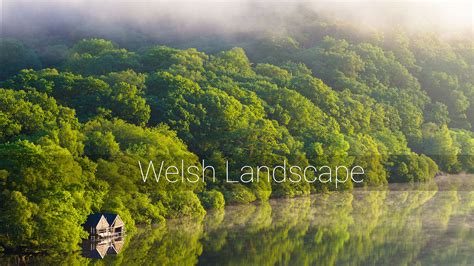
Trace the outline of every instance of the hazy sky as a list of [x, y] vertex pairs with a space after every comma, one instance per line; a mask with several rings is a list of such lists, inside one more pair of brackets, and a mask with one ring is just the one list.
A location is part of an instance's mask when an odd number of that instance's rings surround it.
[[73, 24], [77, 21], [95, 23], [129, 23], [154, 30], [165, 27], [167, 23], [176, 24], [174, 28], [191, 31], [196, 29], [219, 30], [231, 31], [236, 30], [242, 31], [267, 27], [272, 25], [277, 18], [286, 14], [298, 15], [298, 7], [313, 9], [326, 15], [333, 16], [341, 20], [359, 24], [366, 24], [372, 27], [386, 27], [403, 26], [411, 30], [434, 31], [445, 33], [460, 32], [474, 34], [474, 0], [439, 1], [435, 0], [361, 1], [356, 0], [334, 1], [320, 1], [232, 0], [201, 0], [197, 1], [145, 0], [138, 1], [124, 0], [39, 0], [32, 1], [17, 0], [2, 0], [1, 11], [2, 30], [11, 31], [33, 31], [48, 28], [59, 28], [63, 25]]

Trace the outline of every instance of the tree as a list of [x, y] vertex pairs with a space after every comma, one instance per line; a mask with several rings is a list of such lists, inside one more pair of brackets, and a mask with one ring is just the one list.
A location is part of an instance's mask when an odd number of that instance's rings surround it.
[[21, 42], [17, 40], [8, 38], [0, 38], [0, 62], [2, 62], [2, 67], [0, 71], [0, 81], [6, 79], [15, 74], [20, 70], [25, 69], [37, 69], [41, 67], [41, 64], [35, 52], [31, 49], [27, 47]]
[[457, 157], [459, 150], [454, 144], [448, 128], [446, 125], [438, 126], [432, 123], [428, 123], [423, 126], [423, 140], [421, 148], [422, 152], [435, 160], [438, 164], [441, 170], [449, 172], [456, 172]]

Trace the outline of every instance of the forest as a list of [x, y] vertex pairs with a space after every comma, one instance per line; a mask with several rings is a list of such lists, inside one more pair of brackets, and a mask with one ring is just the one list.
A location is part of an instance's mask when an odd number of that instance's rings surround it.
[[[220, 209], [226, 205], [265, 201], [272, 197], [293, 197], [339, 190], [349, 190], [356, 186], [382, 186], [391, 182], [419, 182], [433, 179], [439, 173], [474, 172], [474, 41], [470, 38], [444, 38], [428, 33], [412, 33], [401, 30], [368, 33], [356, 30], [349, 25], [306, 15], [290, 23], [292, 30], [285, 33], [244, 34], [232, 37], [197, 38], [164, 43], [145, 35], [93, 36], [78, 33], [38, 38], [3, 37], [0, 43], [0, 252], [66, 252], [78, 249], [81, 238], [87, 236], [81, 225], [89, 214], [100, 211], [118, 213], [126, 223], [128, 231], [133, 233], [137, 225], [166, 223], [166, 219], [205, 214], [207, 209]], [[284, 161], [293, 166], [319, 165], [352, 167], [358, 165], [365, 169], [364, 182], [340, 185], [317, 183], [266, 182], [239, 184], [225, 182], [225, 161], [235, 166], [277, 165]], [[137, 161], [144, 163], [151, 160], [172, 165], [200, 165], [201, 160], [224, 168], [216, 169], [217, 182], [143, 183]]]

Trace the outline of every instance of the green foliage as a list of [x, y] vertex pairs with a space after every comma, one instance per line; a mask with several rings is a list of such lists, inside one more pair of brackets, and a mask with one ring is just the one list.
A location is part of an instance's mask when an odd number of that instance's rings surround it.
[[[81, 167], [81, 162], [74, 158], [69, 151], [43, 138], [38, 145], [25, 140], [0, 145], [0, 168], [5, 169], [8, 173], [7, 177], [2, 186], [1, 214], [2, 220], [2, 231], [5, 227], [0, 238], [5, 247], [14, 248], [20, 246], [25, 246], [33, 249], [71, 250], [78, 249], [77, 244], [85, 234], [81, 226], [94, 203], [101, 201], [101, 194], [95, 192], [92, 187], [101, 183], [91, 178], [86, 167]], [[10, 230], [14, 230], [24, 236], [10, 235]], [[61, 241], [67, 238], [71, 241]]]
[[384, 165], [386, 159], [384, 155], [379, 152], [379, 148], [376, 141], [371, 136], [359, 134], [350, 139], [351, 152], [355, 157], [354, 162], [363, 168], [365, 173], [364, 178], [364, 182], [363, 184], [367, 185], [382, 184], [387, 183], [387, 174]]
[[394, 182], [404, 182], [423, 181], [427, 181], [439, 171], [438, 166], [431, 158], [423, 154], [419, 155], [415, 153], [412, 153], [407, 155], [398, 155], [391, 158], [394, 167], [390, 171], [390, 176], [389, 181]]
[[[268, 200], [273, 193], [272, 188], [272, 182], [270, 181], [266, 178], [262, 178], [255, 182], [251, 183], [251, 188], [257, 199], [257, 200], [264, 201]], [[272, 195], [275, 197], [278, 195]], [[306, 185], [308, 184], [304, 184], [302, 185]], [[309, 187], [309, 186], [310, 185], [306, 186]]]
[[76, 44], [72, 49], [72, 54], [65, 63], [64, 68], [65, 70], [76, 73], [86, 75], [103, 75], [112, 72], [123, 71], [128, 69], [132, 69], [138, 66], [138, 57], [135, 53], [122, 49], [118, 49], [109, 41], [101, 39], [93, 39], [85, 40], [85, 39]]
[[[145, 99], [141, 97], [140, 92], [137, 86], [123, 81], [118, 81], [113, 72], [108, 80], [109, 81], [115, 80], [111, 86], [102, 80], [92, 77], [85, 77], [66, 72], [59, 72], [55, 69], [45, 69], [40, 71], [24, 70], [4, 83], [5, 87], [12, 88], [19, 90], [36, 91], [44, 92], [53, 97], [61, 104], [75, 109], [78, 115], [81, 120], [88, 120], [100, 114], [104, 109], [110, 110], [113, 116], [116, 116], [135, 124], [142, 125], [148, 122], [150, 115], [150, 108], [146, 103]], [[123, 72], [125, 81], [128, 81], [134, 73], [128, 72]], [[138, 80], [138, 86], [144, 86]]]
[[[183, 50], [162, 46], [139, 46], [137, 51], [128, 51], [104, 39], [83, 39], [70, 48], [61, 43], [35, 47], [39, 55], [16, 39], [1, 39], [0, 46], [2, 63], [0, 101], [0, 246], [9, 249], [22, 249], [67, 251], [77, 249], [77, 243], [84, 234], [81, 225], [90, 213], [101, 211], [118, 213], [132, 232], [137, 224], [161, 223], [165, 219], [206, 213], [204, 209], [221, 209], [224, 205], [267, 200], [271, 197], [291, 197], [336, 189], [334, 184], [279, 183], [263, 179], [249, 184], [230, 184], [226, 182], [225, 162], [231, 164], [230, 176], [235, 176], [243, 165], [266, 165], [272, 168], [285, 162], [289, 165], [362, 166], [365, 172], [363, 185], [380, 185], [389, 182], [410, 182], [431, 180], [439, 171], [447, 172], [474, 171], [474, 137], [470, 127], [474, 124], [474, 92], [472, 43], [463, 41], [453, 43], [431, 36], [394, 33], [383, 38], [370, 36], [333, 23], [311, 23], [306, 27], [297, 27], [280, 36], [245, 37], [238, 47], [223, 51], [218, 44], [209, 44], [215, 53], [208, 55], [193, 48]], [[146, 167], [151, 159], [158, 165], [196, 165], [200, 171], [203, 160], [216, 168], [216, 182], [207, 173], [203, 181], [170, 183], [163, 179], [142, 181], [138, 161]], [[348, 182], [337, 189], [351, 189], [355, 184]], [[344, 243], [343, 236], [335, 242]], [[52, 67], [39, 70], [41, 65]]]
[[206, 213], [197, 195], [190, 191], [179, 191], [171, 195], [171, 200], [166, 204], [167, 210], [167, 215], [172, 218], [194, 215], [203, 215]]
[[222, 193], [216, 190], [211, 190], [207, 191], [204, 191], [199, 194], [199, 196], [202, 206], [206, 209], [220, 209], [224, 208], [225, 202], [224, 197]]
[[255, 68], [255, 72], [260, 75], [267, 77], [272, 82], [277, 84], [282, 87], [287, 86], [292, 77], [292, 75], [286, 70], [273, 65], [267, 64], [258, 64]]
[[474, 172], [474, 137], [472, 131], [462, 130], [451, 130], [450, 133], [453, 139], [454, 145], [459, 151], [458, 160], [458, 169], [462, 169], [471, 173]]
[[[163, 220], [163, 216], [174, 217], [192, 214], [193, 212], [202, 213], [202, 207], [192, 191], [200, 189], [200, 183], [170, 183], [163, 179], [156, 183], [152, 173], [148, 177], [147, 182], [143, 182], [140, 172], [138, 161], [142, 163], [145, 173], [150, 160], [155, 161], [157, 168], [162, 161], [168, 165], [180, 165], [182, 160], [188, 165], [197, 165], [197, 157], [187, 150], [186, 146], [176, 137], [175, 133], [163, 126], [155, 128], [144, 128], [129, 124], [121, 120], [108, 121], [103, 119], [92, 120], [85, 124], [83, 130], [86, 137], [85, 154], [98, 162], [96, 177], [110, 184], [110, 191], [106, 198], [104, 206], [108, 209], [122, 212], [131, 217], [134, 222], [149, 224]], [[130, 173], [136, 173], [131, 177]]]
[[6, 79], [15, 74], [22, 69], [36, 69], [41, 67], [41, 63], [38, 58], [35, 52], [31, 49], [27, 47], [21, 42], [17, 40], [8, 38], [0, 38], [0, 61], [2, 65], [0, 72], [0, 81]]
[[174, 74], [178, 74], [185, 77], [195, 80], [202, 80], [206, 78], [201, 73], [204, 69], [204, 63], [209, 57], [193, 48], [185, 50], [180, 50], [162, 46], [155, 46], [144, 50], [141, 54], [140, 61], [141, 65], [140, 70], [146, 72], [152, 72], [160, 70], [166, 70]]
[[223, 192], [224, 198], [225, 198], [225, 202], [229, 204], [243, 204], [252, 202], [256, 200], [256, 196], [252, 193], [250, 189], [241, 184], [231, 184], [233, 185], [228, 185]]
[[437, 125], [430, 123], [423, 125], [423, 140], [421, 148], [423, 153], [435, 159], [439, 166], [441, 170], [449, 172], [455, 172], [459, 171], [456, 167], [457, 161], [457, 157], [459, 153], [460, 149], [455, 146], [447, 126], [443, 125], [439, 127]]
[[252, 70], [250, 62], [243, 49], [238, 47], [236, 47], [228, 51], [223, 51], [214, 56], [211, 57], [209, 64], [210, 70], [214, 72], [218, 75], [227, 75], [232, 76], [237, 78], [243, 76], [254, 76], [254, 71]]
[[427, 122], [431, 122], [440, 125], [447, 124], [450, 122], [449, 113], [447, 106], [445, 104], [438, 102], [433, 103], [435, 104], [431, 104], [426, 107], [425, 112], [425, 121]]

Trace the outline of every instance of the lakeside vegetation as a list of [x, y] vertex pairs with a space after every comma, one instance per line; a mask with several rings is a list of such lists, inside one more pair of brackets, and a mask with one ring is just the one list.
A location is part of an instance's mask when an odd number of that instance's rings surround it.
[[472, 260], [473, 241], [472, 220], [474, 193], [463, 188], [472, 186], [472, 176], [455, 176], [443, 176], [444, 180], [455, 180], [456, 184], [449, 184], [447, 190], [433, 183], [409, 184], [392, 184], [397, 190], [379, 190], [344, 192], [289, 199], [274, 199], [256, 204], [230, 206], [224, 210], [211, 211], [204, 217], [175, 219], [156, 226], [140, 226], [135, 234], [126, 240], [120, 253], [114, 256], [106, 256], [102, 261], [83, 257], [80, 252], [55, 255], [0, 257], [0, 263], [12, 264], [25, 263], [31, 264], [106, 265], [154, 264], [167, 265], [276, 265], [323, 264], [328, 265], [351, 264], [356, 265], [379, 264], [418, 264], [469, 265]]
[[[0, 89], [0, 249], [7, 251], [31, 251], [65, 252], [78, 249], [78, 244], [85, 233], [81, 226], [89, 213], [101, 211], [119, 213], [131, 233], [137, 224], [159, 223], [168, 218], [205, 214], [205, 208], [221, 208], [225, 205], [267, 200], [271, 197], [291, 197], [336, 189], [331, 184], [275, 183], [230, 184], [223, 181], [224, 169], [217, 169], [218, 183], [143, 183], [137, 161], [165, 161], [168, 165], [197, 164], [204, 159], [212, 165], [225, 165], [226, 159], [237, 169], [243, 165], [277, 165], [285, 160], [291, 165], [360, 165], [365, 169], [364, 185], [382, 185], [391, 182], [429, 181], [439, 172], [474, 172], [474, 74], [474, 44], [472, 39], [445, 40], [429, 34], [409, 35], [402, 32], [368, 35], [342, 25], [313, 22], [312, 27], [299, 27], [289, 35], [246, 36], [243, 40], [222, 40], [225, 45], [208, 40], [194, 43], [193, 47], [208, 47], [206, 53], [194, 48], [180, 49], [145, 42], [132, 49], [125, 49], [112, 41], [96, 38], [73, 40], [66, 37], [61, 41], [39, 40], [35, 43], [9, 38], [0, 40]], [[347, 183], [337, 189], [351, 189], [353, 184]], [[229, 44], [236, 48], [221, 49]]]

